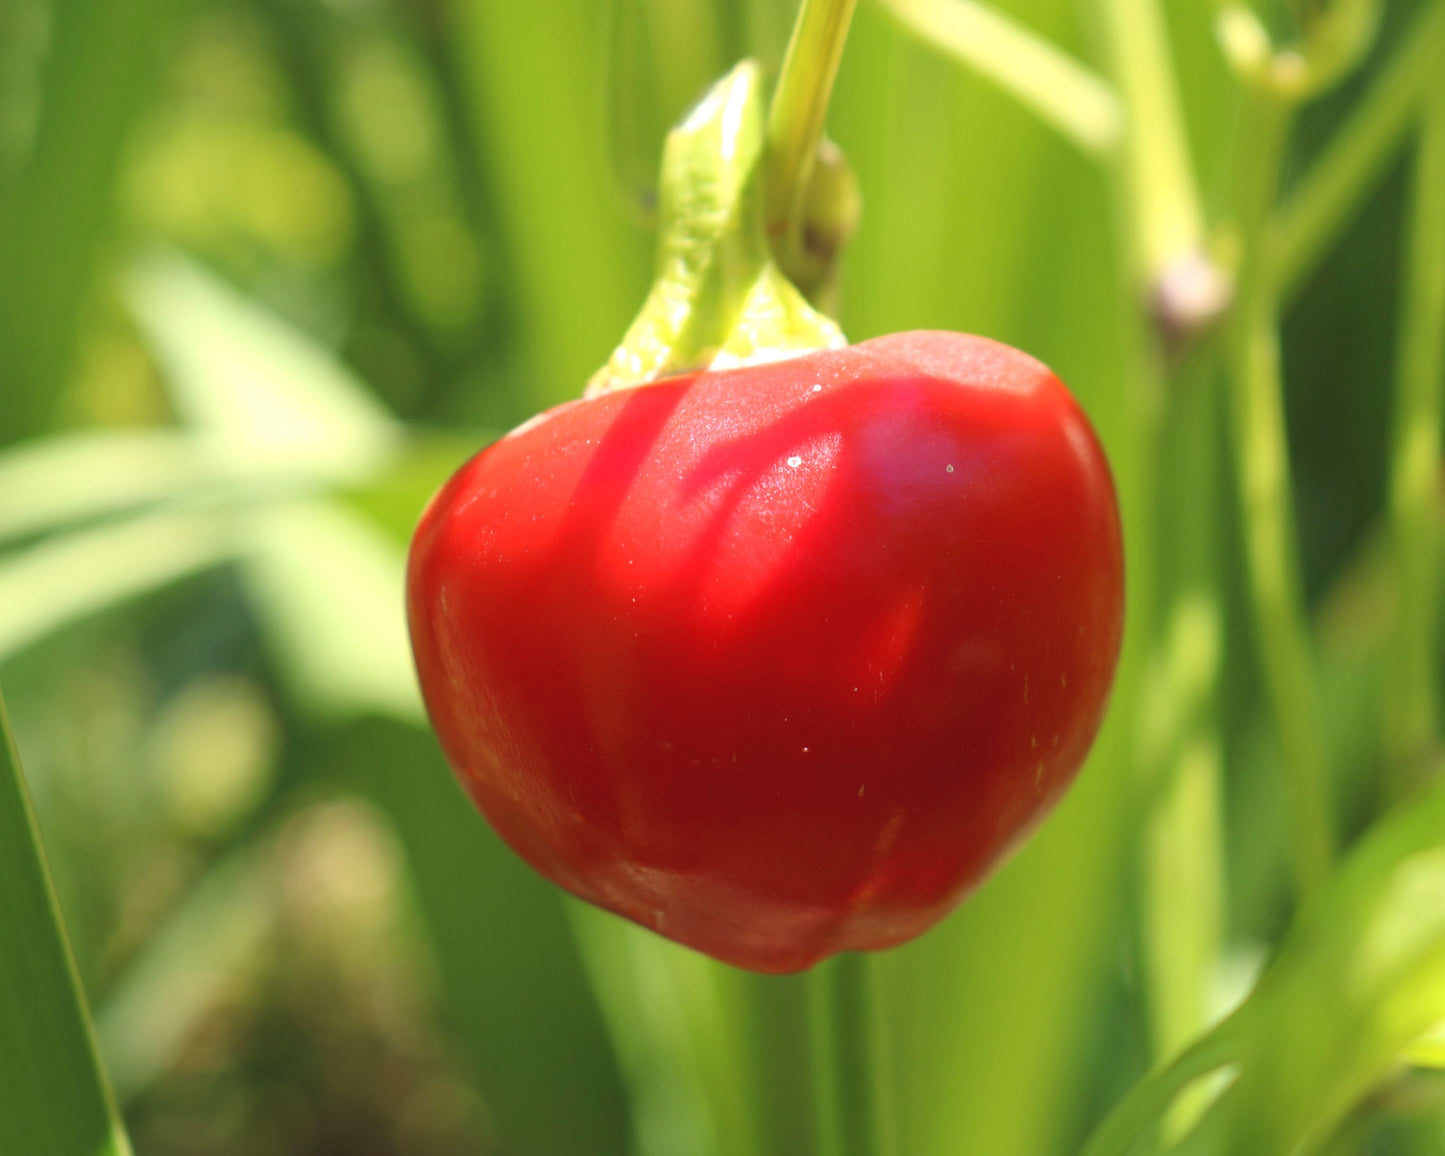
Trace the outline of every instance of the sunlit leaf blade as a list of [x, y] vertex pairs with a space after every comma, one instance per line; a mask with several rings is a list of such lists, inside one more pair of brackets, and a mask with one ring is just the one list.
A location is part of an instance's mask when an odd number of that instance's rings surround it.
[[1437, 780], [1429, 790], [1378, 824], [1305, 908], [1249, 1000], [1175, 1063], [1136, 1087], [1094, 1137], [1086, 1156], [1121, 1156], [1190, 1079], [1226, 1064], [1237, 1074], [1197, 1130], [1170, 1150], [1185, 1156], [1216, 1156], [1247, 1152], [1254, 1156], [1287, 1156], [1316, 1150], [1347, 1111], [1397, 1066], [1445, 1015], [1445, 780]]
[[196, 440], [170, 430], [120, 430], [57, 436], [0, 452], [0, 541], [45, 532], [71, 523], [91, 520], [194, 490], [211, 471]]
[[4, 706], [0, 698], [0, 1152], [28, 1156], [129, 1156], [130, 1148], [119, 1121], [96, 1052], [93, 1034], [50, 878]]
[[60, 537], [0, 558], [0, 661], [70, 623], [224, 562], [233, 555], [237, 542], [224, 520], [210, 513], [176, 513], [155, 515]]
[[126, 0], [122, 3], [50, 4], [47, 57], [40, 87], [40, 106], [31, 149], [13, 190], [1, 189], [0, 228], [0, 392], [0, 445], [36, 434], [54, 415], [73, 356], [96, 265], [111, 217], [112, 199], [127, 137], [155, 88], [174, 29], [192, 5], [189, 0]]
[[1323, 1139], [1335, 1122], [1397, 1063], [1402, 1051], [1445, 1016], [1445, 784], [1439, 785], [1374, 829], [1321, 896], [1307, 908], [1243, 1013], [1250, 1028], [1237, 1079], [1215, 1110], [1228, 1123], [1221, 1138], [1231, 1152], [1292, 1153]]
[[410, 722], [422, 719], [403, 611], [404, 557], [400, 546], [374, 525], [340, 505], [319, 501], [281, 504], [255, 513], [250, 520], [244, 574], [262, 613], [263, 623], [281, 661], [281, 669], [303, 701], [320, 711], [337, 713], [376, 712]]
[[1413, 1066], [1438, 1069], [1445, 1069], [1445, 1020], [1430, 1029], [1405, 1050], [1404, 1059]]
[[166, 429], [118, 430], [70, 433], [16, 446], [0, 455], [0, 543], [46, 533], [166, 503], [194, 503], [198, 496], [259, 500], [317, 488], [331, 481], [325, 469], [302, 463], [241, 461], [213, 434]]
[[342, 478], [366, 477], [386, 457], [399, 433], [386, 410], [327, 353], [309, 339], [253, 304], [201, 267], [178, 256], [158, 256], [140, 264], [131, 278], [131, 302], [166, 371], [167, 383], [184, 418], [220, 437], [225, 448], [239, 458], [284, 465], [299, 462], [327, 470]]

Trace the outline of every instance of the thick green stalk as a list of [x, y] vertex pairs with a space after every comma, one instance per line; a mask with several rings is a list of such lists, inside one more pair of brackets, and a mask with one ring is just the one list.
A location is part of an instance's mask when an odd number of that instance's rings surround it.
[[1293, 857], [1299, 890], [1310, 891], [1328, 870], [1333, 844], [1326, 757], [1318, 732], [1316, 674], [1296, 551], [1296, 534], [1279, 351], [1277, 283], [1267, 247], [1267, 224], [1276, 199], [1284, 148], [1294, 106], [1265, 89], [1247, 90], [1236, 157], [1235, 217], [1243, 252], [1230, 344], [1231, 407], [1238, 489], [1246, 549], [1249, 592], [1259, 648], [1291, 806]]
[[[1392, 765], [1401, 774], [1422, 761], [1437, 743], [1435, 655], [1442, 419], [1442, 396], [1445, 392], [1445, 67], [1445, 19], [1437, 19], [1428, 39], [1437, 63], [1428, 86], [1414, 184], [1412, 219], [1407, 240], [1389, 501], [1398, 590], [1398, 617], [1390, 667], [1390, 692], [1386, 697], [1386, 749]], [[1435, 15], [1445, 14], [1445, 2], [1431, 5]]]
[[1141, 316], [1132, 321], [1141, 386], [1136, 410], [1149, 446], [1153, 480], [1147, 513], [1152, 529], [1151, 549], [1145, 558], [1153, 598], [1143, 614], [1149, 672], [1138, 709], [1142, 713], [1134, 759], [1149, 810], [1144, 830], [1140, 921], [1151, 1032], [1156, 1060], [1169, 1059], [1206, 1026], [1205, 977], [1215, 965], [1222, 926], [1222, 874], [1217, 811], [1219, 780], [1217, 720], [1212, 709], [1218, 675], [1220, 619], [1213, 496], [1218, 450], [1217, 364], [1213, 357], [1171, 367], [1164, 345], [1169, 337], [1186, 337], [1209, 317], [1168, 308], [1164, 293], [1174, 270], [1194, 264], [1205, 276], [1214, 270], [1204, 261], [1205, 225], [1163, 13], [1155, 0], [1106, 0], [1098, 6], [1113, 77], [1126, 107], [1125, 145], [1115, 164], [1113, 184], [1121, 244], [1134, 303], [1146, 287], [1154, 298], [1156, 331], [1151, 332]]
[[1419, 111], [1421, 94], [1430, 78], [1439, 72], [1441, 27], [1445, 27], [1445, 7], [1437, 3], [1425, 6], [1365, 95], [1284, 204], [1271, 230], [1275, 277], [1281, 298], [1287, 298], [1299, 287], [1338, 236], [1395, 153]]
[[0, 696], [0, 1152], [28, 1156], [129, 1156], [130, 1149], [98, 1057], [93, 1031], [51, 881], [3, 702]]
[[845, 953], [819, 966], [808, 978], [814, 1073], [814, 1088], [818, 1122], [819, 1156], [890, 1156], [891, 1147], [883, 1113], [886, 1097], [883, 1093], [881, 1027], [872, 960], [861, 953]]
[[[1222, 748], [1216, 704], [1222, 642], [1217, 491], [1219, 483], [1221, 398], [1217, 357], [1198, 357], [1170, 382], [1157, 468], [1156, 555], [1163, 604], [1144, 701], [1140, 760], [1149, 812], [1143, 840], [1144, 872], [1140, 894], [1142, 955], [1154, 1059], [1169, 1061], [1210, 1025], [1209, 991], [1223, 941], [1225, 890], [1222, 818]], [[1197, 1117], [1201, 1096], [1183, 1096], [1168, 1117], [1172, 1133], [1182, 1132]]]
[[801, 260], [803, 208], [836, 76], [857, 0], [805, 0], [793, 30], [768, 115], [764, 191], [764, 220], [767, 234], [785, 269]]
[[1156, 0], [1103, 0], [1100, 5], [1113, 76], [1124, 103], [1127, 119], [1121, 177], [1132, 221], [1132, 262], [1144, 285], [1151, 286], [1176, 262], [1202, 251], [1205, 235], [1203, 213], [1183, 121], [1182, 110], [1162, 11]]

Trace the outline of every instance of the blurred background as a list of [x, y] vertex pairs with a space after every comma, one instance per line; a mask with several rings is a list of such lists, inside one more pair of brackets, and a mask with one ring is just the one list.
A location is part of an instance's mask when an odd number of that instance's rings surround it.
[[[109, 1071], [140, 1155], [704, 1156], [809, 1150], [798, 981], [735, 974], [563, 899], [503, 849], [456, 789], [419, 711], [402, 620], [401, 571], [408, 534], [430, 492], [474, 450], [542, 407], [576, 396], [622, 334], [650, 280], [652, 182], [665, 126], [744, 53], [776, 65], [794, 12], [784, 0], [0, 0], [0, 673]], [[931, 326], [981, 333], [1029, 349], [1068, 381], [1096, 423], [1129, 499], [1145, 467], [1128, 426], [1132, 318], [1140, 312], [1107, 175], [1016, 102], [862, 0], [829, 121], [864, 190], [864, 222], [843, 266], [842, 323], [852, 339]], [[881, 962], [898, 1151], [1018, 1156], [1069, 1151], [1155, 1055], [1141, 991], [1137, 871], [1142, 830], [1125, 748], [1140, 725], [1148, 680], [1135, 678], [1075, 791], [1034, 842], [941, 928]], [[1377, 578], [1408, 149], [1290, 306], [1283, 335], [1304, 576], [1319, 632], [1343, 826], [1354, 831], [1374, 815], [1375, 671], [1390, 607]], [[1216, 823], [1227, 848], [1219, 949], [1209, 959], [1211, 1017], [1243, 991], [1290, 913], [1281, 803], [1240, 586], [1240, 553], [1224, 469], [1173, 518], [1215, 517], [1224, 620], [1219, 732], [1227, 785]], [[1211, 0], [1171, 0], [1167, 8], [1192, 151], [1207, 202], [1223, 199], [1238, 93], [1210, 32]], [[1305, 165], [1401, 35], [1416, 5], [1399, 0], [1362, 74], [1308, 110], [1295, 137], [1286, 180]], [[1078, 0], [1000, 0], [999, 7], [1085, 61], [1100, 63], [1100, 32]], [[1427, 1097], [1405, 1119], [1371, 1125], [1345, 1151], [1442, 1151], [1401, 1141]]]

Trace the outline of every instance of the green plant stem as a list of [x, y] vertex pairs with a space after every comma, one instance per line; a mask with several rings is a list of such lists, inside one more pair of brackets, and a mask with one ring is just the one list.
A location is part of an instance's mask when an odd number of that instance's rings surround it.
[[764, 218], [767, 235], [785, 268], [795, 264], [802, 249], [801, 224], [804, 199], [823, 130], [826, 113], [857, 0], [804, 0], [792, 33], [769, 111], [766, 132], [766, 159], [764, 185]]
[[97, 1054], [94, 1034], [61, 918], [4, 705], [0, 695], [0, 1042], [0, 1152], [40, 1156], [129, 1156], [130, 1148]]
[[[1222, 749], [1216, 705], [1223, 629], [1220, 587], [1218, 512], [1221, 408], [1219, 360], [1213, 348], [1170, 380], [1156, 471], [1156, 554], [1162, 605], [1144, 698], [1140, 759], [1147, 807], [1142, 852], [1144, 871], [1140, 889], [1141, 957], [1155, 1061], [1169, 1061], [1210, 1025], [1209, 991], [1223, 940], [1226, 886], [1221, 811]], [[1203, 1100], [1186, 1094], [1167, 1116], [1170, 1135], [1181, 1134], [1196, 1119]], [[1180, 509], [1192, 509], [1195, 517], [1179, 518]]]
[[[1445, 20], [1437, 19], [1429, 39], [1437, 64], [1427, 90], [1414, 183], [1412, 218], [1407, 238], [1389, 498], [1398, 592], [1396, 635], [1390, 663], [1390, 692], [1386, 697], [1386, 753], [1399, 776], [1422, 763], [1437, 742], [1434, 665], [1442, 418], [1442, 395], [1445, 391], [1445, 67]], [[1430, 6], [1437, 16], [1445, 12], [1445, 2]]]
[[1132, 230], [1132, 262], [1144, 285], [1150, 286], [1177, 260], [1202, 250], [1205, 236], [1203, 212], [1183, 122], [1182, 110], [1162, 10], [1156, 0], [1103, 0], [1100, 5], [1113, 76], [1128, 112], [1121, 172]]
[[1112, 154], [1120, 141], [1125, 119], [1120, 99], [1110, 84], [1058, 47], [1005, 14], [975, 0], [880, 0], [882, 7], [911, 33], [945, 52], [1011, 94], [1085, 154], [1102, 158]]
[[1236, 159], [1235, 217], [1243, 252], [1230, 344], [1231, 405], [1238, 489], [1246, 550], [1249, 592], [1268, 696], [1279, 743], [1291, 809], [1293, 856], [1297, 883], [1302, 893], [1310, 892], [1326, 872], [1333, 852], [1326, 756], [1318, 733], [1316, 675], [1296, 551], [1294, 514], [1279, 351], [1276, 283], [1266, 244], [1267, 223], [1276, 198], [1285, 142], [1293, 115], [1293, 106], [1267, 91], [1255, 90], [1246, 92]]
[[808, 979], [814, 1071], [814, 1087], [820, 1156], [891, 1156], [882, 1111], [880, 1025], [871, 959], [861, 953], [845, 953], [817, 967]]
[[1445, 6], [1433, 2], [1422, 9], [1390, 60], [1285, 203], [1270, 231], [1277, 288], [1285, 300], [1302, 284], [1348, 222], [1354, 210], [1373, 187], [1397, 149], [1418, 112], [1424, 86], [1440, 69], [1440, 36], [1445, 23]]

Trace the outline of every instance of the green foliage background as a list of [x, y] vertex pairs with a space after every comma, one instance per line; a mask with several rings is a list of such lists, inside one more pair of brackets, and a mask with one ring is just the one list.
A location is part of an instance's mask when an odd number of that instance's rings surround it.
[[[649, 282], [651, 185], [664, 128], [740, 55], [778, 62], [794, 6], [780, 0], [8, 0], [0, 8], [0, 674], [106, 1067], [138, 1153], [506, 1153], [512, 1156], [757, 1156], [815, 1150], [805, 978], [764, 979], [729, 971], [567, 900], [515, 860], [462, 800], [419, 713], [400, 613], [406, 537], [429, 494], [471, 451], [538, 409], [575, 396], [624, 331]], [[1122, 490], [1130, 551], [1131, 635], [1109, 722], [1077, 787], [1035, 838], [943, 926], [878, 962], [883, 1116], [896, 1153], [1072, 1153], [1126, 1090], [1239, 1001], [1296, 918], [1289, 808], [1250, 603], [1217, 333], [1187, 358], [1154, 342], [1120, 168], [1098, 163], [1008, 93], [863, 0], [828, 119], [864, 190], [864, 223], [844, 262], [841, 321], [852, 339], [920, 327], [978, 332], [1029, 349], [1068, 381], [1102, 434]], [[1397, 149], [1283, 314], [1283, 355], [1294, 510], [1317, 682], [1312, 724], [1331, 767], [1332, 821], [1348, 844], [1405, 791], [1388, 740], [1390, 644], [1403, 628], [1385, 523], [1404, 260], [1445, 262], [1409, 225], [1414, 148]], [[1391, 890], [1402, 855], [1430, 852], [1445, 831], [1410, 817], [1375, 831], [1374, 868], [1332, 882], [1263, 1009], [1232, 1100], [1185, 1151], [1445, 1152], [1445, 1086], [1427, 1067], [1399, 1063], [1400, 1048], [1445, 1012], [1438, 864], [1419, 895]], [[1163, 10], [1215, 257], [1230, 264], [1231, 166], [1247, 105], [1213, 34], [1214, 0], [1171, 0]], [[1430, 4], [1397, 0], [1360, 71], [1304, 111], [1285, 152], [1286, 196], [1410, 37]], [[1133, 20], [1147, 3], [1009, 0], [997, 8], [1112, 77], [1110, 19]], [[1376, 985], [1335, 991], [1345, 956], [1390, 911], [1425, 938]], [[0, 1036], [0, 1076], [24, 1083], [20, 1046]], [[1314, 1084], [1300, 1060], [1339, 1054]], [[0, 926], [0, 961], [29, 950]], [[1321, 1124], [1295, 1147], [1295, 1114]], [[1196, 1118], [1186, 1096], [1164, 1130]], [[1436, 653], [1433, 617], [1411, 621]], [[1422, 542], [1439, 530], [1433, 487]], [[1198, 676], [1199, 701], [1169, 696]]]

